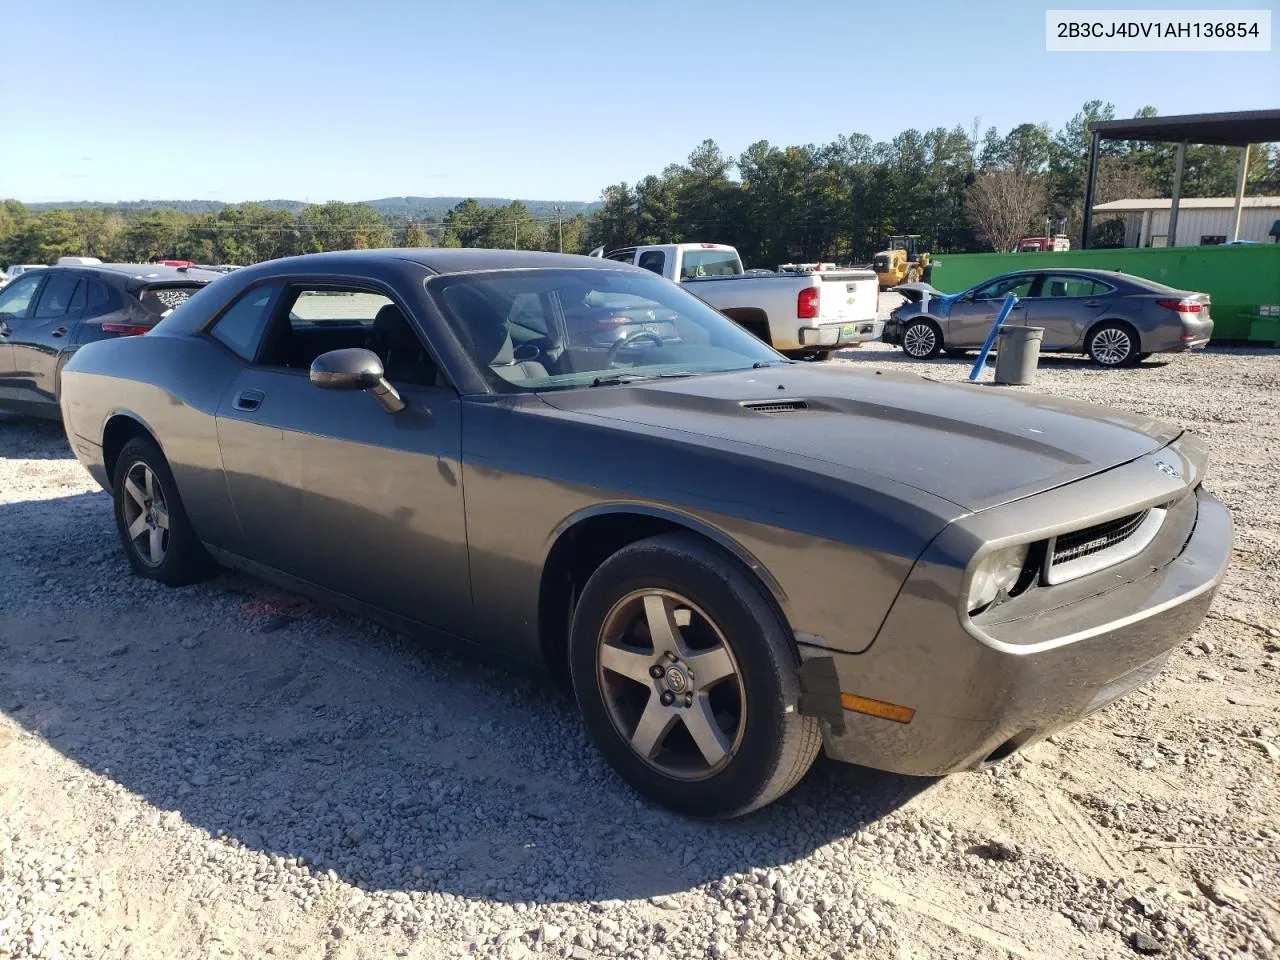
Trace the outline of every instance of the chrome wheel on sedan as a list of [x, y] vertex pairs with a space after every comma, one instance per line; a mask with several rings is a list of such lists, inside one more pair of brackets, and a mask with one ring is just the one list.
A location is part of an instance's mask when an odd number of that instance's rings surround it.
[[622, 598], [609, 613], [599, 634], [599, 680], [612, 723], [641, 759], [669, 777], [695, 780], [711, 775], [728, 763], [741, 744], [746, 718], [746, 697], [734, 655], [717, 626], [696, 606], [678, 593], [665, 590], [638, 590]]
[[625, 546], [599, 564], [584, 585], [573, 614], [569, 662], [575, 693], [591, 738], [615, 771], [646, 797], [679, 812], [698, 817], [732, 817], [763, 806], [792, 788], [807, 771], [822, 744], [818, 719], [797, 712], [799, 655], [791, 635], [758, 579], [714, 544], [688, 531], [651, 536]]
[[925, 360], [935, 358], [942, 348], [941, 336], [937, 327], [927, 320], [913, 320], [906, 325], [902, 333], [902, 349], [912, 359]]
[[1087, 344], [1087, 352], [1093, 361], [1102, 367], [1119, 367], [1128, 365], [1136, 361], [1138, 353], [1134, 338], [1128, 329], [1116, 323], [1108, 323], [1097, 327], [1090, 333]]
[[126, 471], [123, 484], [126, 497], [122, 506], [129, 542], [141, 561], [151, 567], [157, 567], [163, 562], [168, 544], [170, 528], [169, 511], [163, 488], [152, 469], [143, 461], [135, 461]]

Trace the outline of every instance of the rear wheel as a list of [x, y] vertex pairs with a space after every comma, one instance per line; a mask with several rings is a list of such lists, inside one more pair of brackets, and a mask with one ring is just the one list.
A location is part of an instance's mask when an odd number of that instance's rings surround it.
[[712, 818], [737, 816], [766, 805], [790, 790], [807, 771], [822, 744], [818, 721], [796, 713], [798, 658], [786, 628], [754, 582], [714, 547], [689, 534], [669, 534], [633, 543], [606, 560], [588, 581], [574, 615], [570, 654], [573, 685], [589, 734], [616, 772], [643, 795], [682, 814]]
[[910, 358], [918, 360], [931, 360], [942, 350], [942, 337], [936, 325], [927, 320], [917, 319], [907, 323], [902, 332], [902, 349]]
[[904, 282], [911, 283], [917, 282], [920, 278], [919, 271], [914, 267], [910, 267], [907, 272], [906, 277]]
[[182, 586], [204, 579], [215, 566], [200, 542], [188, 518], [171, 471], [158, 446], [150, 438], [137, 437], [126, 443], [116, 460], [113, 482], [113, 495], [118, 532], [131, 565], [139, 575], [173, 586]]
[[1097, 365], [1109, 368], [1115, 368], [1135, 365], [1139, 358], [1137, 338], [1132, 329], [1123, 323], [1107, 322], [1099, 325], [1090, 332], [1086, 344], [1086, 351], [1092, 361]]

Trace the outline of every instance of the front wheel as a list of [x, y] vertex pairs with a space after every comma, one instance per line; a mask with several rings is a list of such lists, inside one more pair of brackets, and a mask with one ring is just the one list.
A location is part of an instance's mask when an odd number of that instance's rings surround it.
[[214, 567], [187, 516], [169, 465], [157, 445], [148, 438], [138, 437], [126, 442], [116, 461], [112, 488], [118, 532], [131, 566], [139, 575], [173, 586], [182, 586], [204, 579]]
[[1086, 351], [1092, 361], [1097, 365], [1108, 368], [1116, 368], [1135, 365], [1139, 358], [1138, 346], [1132, 330], [1125, 325], [1117, 323], [1103, 323], [1090, 332], [1086, 344]]
[[902, 329], [902, 349], [910, 358], [918, 360], [931, 360], [942, 350], [942, 339], [938, 328], [928, 320], [917, 319], [910, 322]]
[[720, 551], [691, 534], [668, 534], [633, 543], [606, 560], [589, 579], [574, 615], [570, 652], [572, 683], [590, 736], [615, 771], [642, 795], [681, 814], [710, 818], [734, 817], [764, 806], [791, 790], [809, 768], [822, 744], [818, 720], [798, 715], [798, 658], [786, 628], [755, 583]]

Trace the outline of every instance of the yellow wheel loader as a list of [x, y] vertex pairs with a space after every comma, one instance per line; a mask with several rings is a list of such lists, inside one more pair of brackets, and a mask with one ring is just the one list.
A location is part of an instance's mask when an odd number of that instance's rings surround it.
[[873, 269], [877, 275], [881, 289], [887, 289], [905, 282], [928, 281], [931, 261], [930, 254], [919, 250], [920, 235], [895, 235], [888, 238], [887, 249], [876, 253], [873, 259]]

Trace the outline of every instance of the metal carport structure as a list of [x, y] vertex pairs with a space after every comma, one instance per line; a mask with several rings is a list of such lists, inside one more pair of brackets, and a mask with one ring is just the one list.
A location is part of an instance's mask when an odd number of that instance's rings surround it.
[[1097, 163], [1101, 140], [1124, 140], [1169, 143], [1177, 143], [1168, 235], [1168, 246], [1175, 246], [1178, 211], [1185, 163], [1186, 148], [1189, 143], [1237, 147], [1242, 149], [1234, 212], [1232, 240], [1237, 240], [1248, 167], [1249, 149], [1252, 144], [1280, 141], [1280, 110], [1256, 110], [1221, 113], [1158, 117], [1094, 122], [1090, 124], [1091, 137], [1083, 219], [1082, 246], [1088, 248], [1092, 225]]

